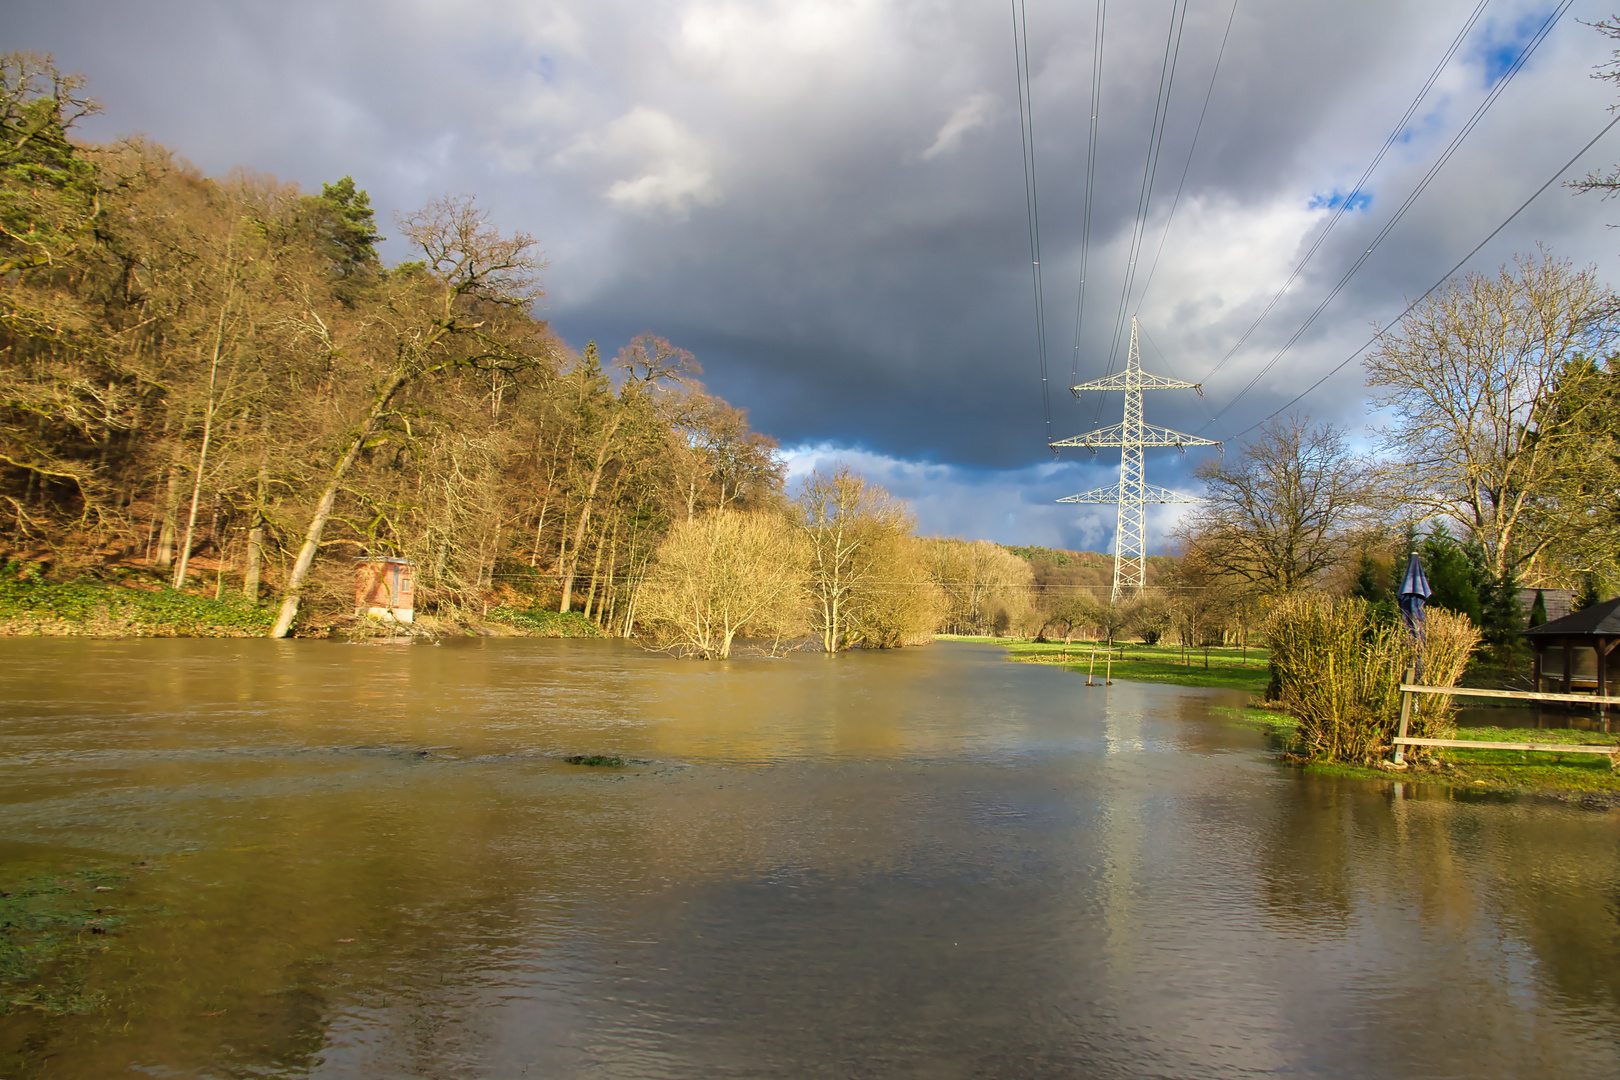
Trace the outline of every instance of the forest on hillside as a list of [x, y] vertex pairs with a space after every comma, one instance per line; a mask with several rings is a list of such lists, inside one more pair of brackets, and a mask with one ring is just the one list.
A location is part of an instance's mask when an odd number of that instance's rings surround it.
[[[1029, 567], [992, 544], [917, 540], [905, 507], [846, 471], [814, 480], [791, 501], [775, 440], [750, 428], [745, 413], [704, 389], [693, 354], [650, 332], [604, 356], [593, 341], [574, 351], [536, 314], [545, 262], [536, 238], [503, 230], [469, 196], [440, 199], [396, 221], [412, 257], [387, 267], [377, 253], [382, 236], [366, 192], [346, 176], [312, 194], [272, 177], [239, 170], [221, 178], [204, 176], [169, 149], [139, 137], [97, 146], [73, 138], [74, 124], [97, 108], [80, 77], [61, 75], [46, 57], [13, 52], [0, 61], [0, 563], [66, 578], [88, 574], [227, 598], [279, 604], [274, 635], [291, 631], [306, 600], [327, 614], [353, 606], [355, 557], [400, 556], [417, 564], [417, 607], [440, 615], [507, 607], [573, 612], [611, 634], [647, 633], [687, 652], [724, 654], [733, 635], [813, 635], [827, 648], [926, 641], [938, 624], [970, 633], [1023, 621], [1029, 603]], [[703, 535], [706, 582], [728, 578], [745, 596], [720, 636], [684, 628], [668, 570]], [[723, 544], [764, 530], [763, 550], [791, 579], [787, 603], [756, 605], [762, 589]]]

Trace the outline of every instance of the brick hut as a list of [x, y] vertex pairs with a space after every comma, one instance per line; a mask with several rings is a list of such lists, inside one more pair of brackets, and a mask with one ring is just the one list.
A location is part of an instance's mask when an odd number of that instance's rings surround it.
[[1535, 650], [1534, 675], [1537, 692], [1569, 692], [1590, 691], [1600, 696], [1614, 695], [1620, 688], [1620, 605], [1619, 596], [1527, 630], [1523, 635]]
[[408, 623], [413, 622], [414, 602], [414, 561], [381, 555], [357, 559], [356, 615]]

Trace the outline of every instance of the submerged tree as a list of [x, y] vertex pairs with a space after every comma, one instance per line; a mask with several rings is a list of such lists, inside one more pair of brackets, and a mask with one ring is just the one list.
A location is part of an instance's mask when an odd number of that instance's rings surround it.
[[691, 521], [677, 523], [660, 548], [640, 592], [638, 607], [656, 643], [682, 653], [709, 659], [728, 659], [739, 636], [770, 638], [774, 641], [798, 635], [804, 625], [806, 598], [804, 577], [807, 553], [803, 541], [790, 524], [775, 514], [717, 510]]

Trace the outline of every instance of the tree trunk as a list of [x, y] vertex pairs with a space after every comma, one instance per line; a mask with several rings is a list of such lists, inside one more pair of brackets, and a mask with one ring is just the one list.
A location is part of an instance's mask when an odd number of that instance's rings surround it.
[[179, 500], [179, 489], [180, 479], [178, 465], [171, 464], [168, 472], [165, 507], [158, 543], [155, 565], [166, 568], [172, 565], [173, 561]]
[[[612, 612], [616, 605], [617, 593], [614, 583], [617, 553], [617, 536], [620, 519], [616, 517], [609, 542], [609, 562], [603, 585], [603, 603], [598, 610], [598, 624], [605, 626], [611, 625]], [[603, 611], [607, 611], [607, 617], [603, 618]]]
[[266, 530], [265, 504], [268, 492], [268, 460], [269, 448], [268, 439], [269, 417], [267, 412], [261, 419], [261, 454], [256, 480], [256, 488], [252, 523], [248, 535], [243, 587], [243, 596], [251, 603], [256, 603], [259, 598], [261, 568]]
[[[211, 443], [214, 408], [211, 400], [206, 413], [203, 437], [199, 450], [187, 522], [172, 583], [174, 588], [181, 588], [184, 584], [194, 539], [194, 534], [206, 462]], [[209, 391], [212, 397], [212, 385]]]
[[322, 534], [332, 512], [339, 489], [359, 455], [360, 451], [391, 403], [392, 399], [407, 381], [407, 375], [402, 371], [394, 374], [383, 389], [334, 470], [318, 502], [304, 540], [290, 574], [277, 620], [269, 635], [273, 640], [286, 637], [299, 610], [302, 589], [318, 550]]
[[615, 416], [605, 433], [596, 458], [590, 483], [580, 512], [580, 516], [564, 567], [559, 612], [564, 613], [570, 611], [573, 585], [577, 567], [579, 554], [587, 528], [594, 499], [612, 443], [613, 436], [622, 419], [622, 414]]

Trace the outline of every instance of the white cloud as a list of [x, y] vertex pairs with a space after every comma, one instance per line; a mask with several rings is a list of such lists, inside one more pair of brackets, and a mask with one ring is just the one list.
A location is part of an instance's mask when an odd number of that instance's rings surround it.
[[940, 129], [934, 141], [921, 155], [925, 161], [935, 157], [955, 150], [969, 132], [989, 125], [995, 100], [992, 95], [980, 93], [973, 96], [965, 103], [956, 109]]
[[[1111, 551], [1117, 514], [1113, 506], [1058, 504], [1056, 498], [1116, 481], [1118, 463], [1084, 460], [1051, 460], [1013, 470], [985, 470], [935, 462], [915, 461], [824, 441], [784, 448], [791, 494], [814, 469], [826, 472], [844, 465], [905, 501], [916, 516], [919, 535], [983, 539], [1006, 544], [1034, 544], [1074, 550]], [[1171, 543], [1170, 535], [1189, 507], [1185, 504], [1148, 507], [1149, 551], [1159, 554]], [[1188, 484], [1171, 482], [1170, 487], [1187, 488]]]
[[608, 201], [640, 212], [664, 214], [684, 221], [694, 205], [714, 203], [720, 197], [706, 147], [669, 114], [657, 109], [637, 105], [599, 131], [586, 133], [553, 159], [563, 167], [579, 164], [621, 174], [601, 192]]

